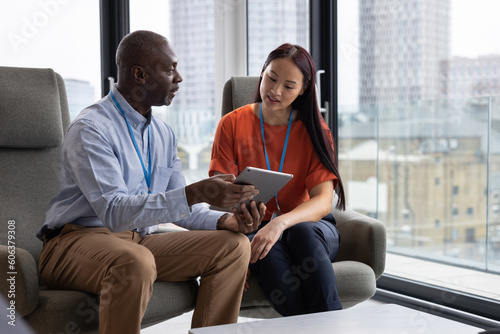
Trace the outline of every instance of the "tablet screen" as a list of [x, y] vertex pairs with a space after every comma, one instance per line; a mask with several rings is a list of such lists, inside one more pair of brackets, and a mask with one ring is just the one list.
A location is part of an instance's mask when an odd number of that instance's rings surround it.
[[[259, 194], [255, 196], [252, 200], [255, 200], [257, 204], [261, 202], [266, 204], [293, 178], [292, 174], [273, 171], [249, 166], [244, 169], [237, 177], [234, 182], [236, 184], [250, 184], [255, 186], [259, 190]], [[222, 208], [211, 206], [211, 209], [223, 211], [230, 211], [230, 208]], [[249, 200], [244, 203], [249, 204], [251, 200]]]
[[[259, 194], [253, 198], [257, 204], [262, 201], [265, 205], [292, 179], [293, 175], [291, 174], [267, 170], [254, 167], [246, 167], [238, 176], [234, 182], [237, 184], [250, 184], [255, 186], [259, 190]], [[249, 204], [250, 200], [245, 203]]]

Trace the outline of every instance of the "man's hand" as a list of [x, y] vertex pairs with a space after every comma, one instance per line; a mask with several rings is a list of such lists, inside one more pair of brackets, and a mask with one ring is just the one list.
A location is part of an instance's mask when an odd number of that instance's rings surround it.
[[231, 215], [222, 216], [219, 221], [218, 224], [219, 229], [223, 229], [244, 233], [244, 234], [253, 232], [257, 230], [261, 223], [265, 215], [266, 210], [266, 206], [261, 202], [257, 206], [255, 201], [250, 201], [250, 212], [244, 203], [240, 204], [241, 212], [240, 212], [234, 207]]
[[185, 188], [188, 205], [204, 202], [219, 207], [233, 207], [244, 201], [252, 199], [256, 195], [258, 194], [258, 190], [252, 185], [238, 185], [233, 183], [235, 176], [231, 174], [221, 174], [193, 183]]

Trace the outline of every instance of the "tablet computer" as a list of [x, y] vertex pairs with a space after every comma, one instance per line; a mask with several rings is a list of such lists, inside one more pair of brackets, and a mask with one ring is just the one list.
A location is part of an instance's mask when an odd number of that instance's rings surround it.
[[[293, 178], [292, 174], [268, 170], [249, 166], [244, 169], [237, 177], [234, 182], [236, 184], [247, 184], [254, 185], [259, 190], [259, 194], [253, 197], [253, 199], [257, 204], [261, 202], [266, 204]], [[230, 211], [231, 208], [222, 208], [210, 206], [211, 209], [223, 211]], [[244, 203], [249, 204], [251, 200], [249, 200]]]

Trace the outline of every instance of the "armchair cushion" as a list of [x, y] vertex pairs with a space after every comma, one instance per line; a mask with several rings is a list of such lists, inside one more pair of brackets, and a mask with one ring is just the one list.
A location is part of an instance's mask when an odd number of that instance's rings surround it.
[[[0, 280], [0, 294], [7, 298], [8, 301], [15, 300], [16, 311], [23, 316], [32, 312], [37, 306], [39, 302], [39, 290], [38, 273], [34, 258], [29, 252], [21, 248], [16, 247], [12, 257], [16, 263], [11, 269], [8, 257], [13, 249], [6, 245], [0, 245], [0, 268], [0, 272], [4, 274], [7, 279]], [[16, 272], [12, 276], [8, 272]], [[12, 292], [16, 295], [12, 299]]]
[[[37, 148], [58, 147], [63, 141], [63, 125], [61, 121], [61, 98], [66, 99], [59, 94], [59, 84], [54, 71], [50, 69], [27, 69], [3, 67], [0, 79], [0, 121], [0, 147], [27, 148]], [[31, 87], [29, 91], [30, 97], [25, 96], [27, 84]], [[22, 122], [14, 121], [21, 118]], [[60, 99], [53, 99], [57, 95]]]
[[359, 303], [372, 297], [376, 291], [376, 280], [375, 275], [371, 267], [363, 263], [355, 261], [341, 261], [332, 263], [336, 277], [339, 296], [344, 309], [349, 308]]
[[[37, 310], [24, 318], [33, 328], [42, 329], [46, 332], [59, 333], [98, 333], [98, 300], [96, 296], [85, 292], [70, 290], [50, 290], [41, 288], [40, 293], [40, 301]], [[182, 282], [155, 282], [153, 288], [154, 292], [148, 304], [146, 312], [142, 322], [147, 327], [192, 310], [196, 299], [198, 285], [196, 280]]]
[[377, 280], [381, 276], [385, 268], [386, 238], [386, 234], [385, 227], [381, 221], [361, 214], [347, 207], [345, 211], [338, 210], [332, 207], [331, 212], [336, 220], [338, 230], [341, 237], [341, 246], [335, 262], [350, 260], [357, 261], [366, 264], [371, 267]]

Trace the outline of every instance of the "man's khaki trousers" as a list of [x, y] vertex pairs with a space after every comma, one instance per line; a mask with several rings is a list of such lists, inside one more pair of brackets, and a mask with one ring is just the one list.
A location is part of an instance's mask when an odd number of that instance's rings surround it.
[[131, 231], [115, 233], [106, 228], [86, 228], [73, 224], [67, 224], [59, 235], [48, 242], [44, 247], [40, 255], [39, 268], [42, 280], [49, 288], [77, 290], [100, 295], [99, 316], [99, 333], [140, 333], [140, 324], [150, 298], [154, 281], [185, 281], [200, 277], [200, 284], [191, 327], [210, 326], [237, 322], [250, 254], [250, 245], [246, 236], [228, 231], [186, 231], [149, 235], [142, 237], [136, 232]]

